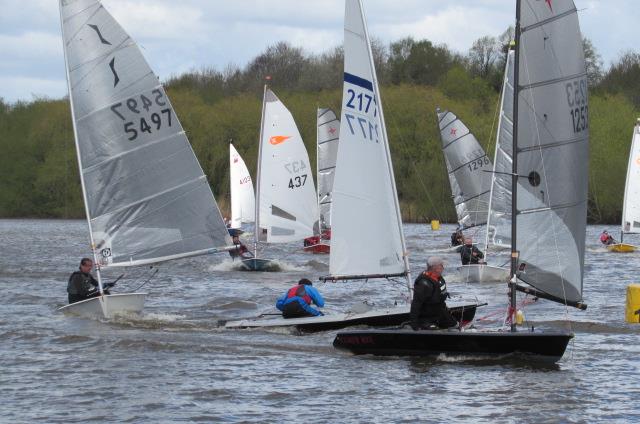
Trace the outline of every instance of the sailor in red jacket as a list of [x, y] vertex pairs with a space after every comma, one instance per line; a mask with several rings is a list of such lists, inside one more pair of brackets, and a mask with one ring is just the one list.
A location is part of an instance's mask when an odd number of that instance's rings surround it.
[[282, 313], [284, 318], [289, 318], [324, 315], [320, 311], [310, 306], [313, 303], [320, 307], [324, 307], [324, 300], [318, 290], [313, 287], [310, 280], [304, 278], [299, 281], [297, 285], [292, 287], [282, 296], [276, 301], [276, 306]]

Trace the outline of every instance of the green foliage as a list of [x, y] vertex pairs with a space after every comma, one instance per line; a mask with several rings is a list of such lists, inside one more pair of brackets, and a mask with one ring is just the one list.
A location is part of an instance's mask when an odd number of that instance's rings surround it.
[[[488, 39], [475, 44], [476, 63], [451, 53], [446, 46], [435, 46], [427, 40], [415, 41], [409, 38], [392, 43], [388, 51], [379, 41], [374, 46], [375, 63], [382, 86], [381, 94], [401, 207], [404, 220], [428, 220], [433, 218], [453, 222], [455, 215], [441, 148], [435, 111], [437, 107], [450, 110], [463, 120], [490, 155], [493, 151], [497, 121], [497, 111], [506, 47], [512, 36], [508, 29], [496, 42]], [[339, 114], [342, 94], [342, 50], [337, 48], [319, 56], [307, 55], [300, 49], [281, 43], [268, 49], [242, 69], [230, 66], [222, 72], [206, 68], [171, 78], [166, 85], [167, 92], [224, 214], [229, 214], [229, 181], [228, 144], [231, 139], [251, 171], [256, 169], [263, 83], [265, 75], [272, 75], [271, 87], [293, 114], [315, 168], [316, 107], [331, 107]], [[68, 100], [37, 99], [29, 103], [8, 104], [0, 99], [0, 217], [45, 217], [78, 218], [84, 216], [84, 211]], [[590, 97], [590, 145], [589, 218], [591, 222], [619, 222], [631, 133], [636, 118], [640, 113], [640, 56], [629, 52], [605, 74]], [[591, 47], [590, 56], [597, 62], [598, 54]]]

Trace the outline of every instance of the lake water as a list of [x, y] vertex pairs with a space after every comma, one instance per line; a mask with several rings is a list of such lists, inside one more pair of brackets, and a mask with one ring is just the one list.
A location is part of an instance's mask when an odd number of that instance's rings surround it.
[[[176, 421], [229, 422], [542, 422], [640, 422], [640, 327], [624, 323], [625, 290], [629, 283], [640, 282], [640, 254], [612, 254], [601, 248], [597, 237], [604, 227], [588, 227], [584, 298], [589, 307], [583, 312], [542, 300], [524, 308], [525, 316], [536, 327], [571, 328], [576, 335], [558, 366], [542, 366], [509, 359], [490, 361], [474, 357], [382, 358], [349, 355], [331, 347], [336, 332], [300, 335], [290, 330], [226, 330], [218, 326], [218, 321], [275, 312], [275, 299], [302, 276], [315, 280], [328, 272], [328, 255], [303, 254], [297, 244], [265, 247], [263, 256], [282, 260], [283, 273], [254, 273], [235, 271], [236, 265], [225, 254], [160, 263], [158, 275], [143, 288], [150, 293], [142, 317], [104, 321], [67, 317], [55, 310], [66, 303], [66, 281], [82, 256], [89, 256], [87, 228], [85, 221], [0, 220], [0, 286], [4, 290], [0, 310], [0, 422], [123, 422], [152, 423]], [[445, 275], [451, 293], [490, 303], [478, 311], [476, 327], [499, 328], [507, 302], [506, 289], [502, 284], [470, 284], [455, 280], [453, 270], [460, 259], [445, 251], [453, 225], [436, 232], [424, 225], [406, 224], [405, 229], [413, 274], [421, 271], [428, 256], [438, 254], [449, 260]], [[341, 310], [363, 301], [380, 305], [402, 302], [407, 293], [403, 282], [315, 283], [327, 300], [327, 309]], [[141, 285], [154, 270], [142, 267], [130, 270], [114, 291], [125, 291]], [[104, 272], [106, 282], [120, 275], [118, 271]]]

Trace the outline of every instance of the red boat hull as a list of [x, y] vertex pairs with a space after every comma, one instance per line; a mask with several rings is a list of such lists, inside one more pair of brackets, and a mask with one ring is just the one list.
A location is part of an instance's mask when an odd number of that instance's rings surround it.
[[310, 245], [303, 248], [305, 252], [317, 254], [326, 254], [330, 253], [330, 244], [319, 243], [318, 244]]

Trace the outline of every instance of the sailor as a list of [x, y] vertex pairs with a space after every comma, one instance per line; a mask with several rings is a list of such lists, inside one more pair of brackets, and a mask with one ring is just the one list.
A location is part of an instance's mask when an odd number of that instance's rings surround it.
[[461, 227], [457, 227], [454, 233], [452, 233], [451, 238], [451, 246], [461, 246], [464, 242], [464, 238]]
[[240, 257], [241, 259], [245, 259], [252, 258], [253, 254], [249, 250], [243, 243], [241, 243], [238, 235], [234, 235], [232, 239], [233, 243], [236, 247], [235, 249], [229, 250], [229, 253], [232, 258]]
[[600, 237], [600, 240], [602, 244], [607, 245], [616, 244], [616, 242], [614, 238], [609, 234], [607, 230], [605, 230], [601, 233]]
[[310, 280], [304, 278], [299, 281], [297, 285], [292, 287], [282, 296], [277, 300], [276, 305], [277, 309], [281, 311], [284, 318], [290, 318], [325, 315], [322, 312], [310, 306], [313, 303], [319, 307], [324, 307], [324, 300], [318, 290], [313, 287]]
[[[73, 303], [94, 297], [100, 296], [99, 285], [97, 280], [90, 274], [93, 266], [93, 261], [88, 258], [82, 258], [80, 263], [79, 270], [72, 273], [70, 277], [69, 277], [67, 290], [69, 303]], [[105, 284], [104, 288], [112, 287], [114, 283], [109, 284]], [[104, 294], [109, 294], [108, 290], [103, 290]]]
[[436, 328], [449, 328], [458, 325], [457, 320], [452, 316], [447, 307], [445, 301], [450, 296], [447, 291], [446, 283], [442, 275], [444, 268], [444, 262], [442, 258], [438, 257], [430, 257], [427, 261], [427, 270], [420, 274], [415, 280], [414, 285], [413, 298], [410, 309], [410, 324], [413, 330]]
[[479, 260], [484, 258], [484, 254], [475, 246], [473, 245], [471, 236], [464, 239], [464, 246], [460, 249], [460, 253], [462, 265], [484, 264], [484, 261]]

